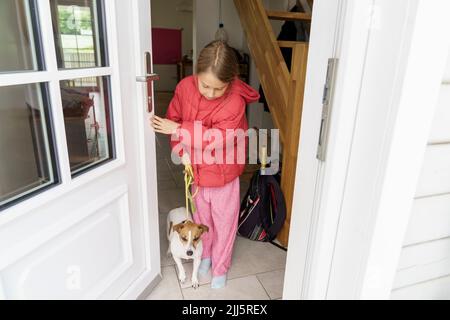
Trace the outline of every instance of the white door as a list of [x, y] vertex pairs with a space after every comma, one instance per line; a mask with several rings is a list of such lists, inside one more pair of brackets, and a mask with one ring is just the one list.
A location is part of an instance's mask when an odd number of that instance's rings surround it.
[[145, 51], [151, 53], [150, 4], [149, 0], [0, 0], [0, 143], [0, 298], [7, 299], [78, 299], [137, 298], [144, 289], [158, 281], [160, 272], [155, 152], [154, 135], [148, 124], [151, 111], [147, 104], [147, 85], [136, 78], [145, 75]]

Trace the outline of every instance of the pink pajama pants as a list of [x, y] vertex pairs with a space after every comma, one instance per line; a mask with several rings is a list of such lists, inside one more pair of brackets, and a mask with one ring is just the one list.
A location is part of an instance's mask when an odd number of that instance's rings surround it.
[[237, 230], [240, 205], [240, 193], [239, 176], [222, 187], [199, 187], [198, 192], [194, 199], [196, 204], [197, 210], [193, 215], [195, 223], [207, 225], [210, 230], [202, 235], [203, 251], [202, 258], [211, 258], [212, 264], [212, 276], [218, 276], [226, 274], [231, 265], [232, 253]]

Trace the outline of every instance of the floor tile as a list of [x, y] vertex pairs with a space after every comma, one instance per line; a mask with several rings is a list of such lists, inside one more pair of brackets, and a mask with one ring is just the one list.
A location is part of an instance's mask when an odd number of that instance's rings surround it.
[[150, 295], [145, 300], [182, 300], [183, 296], [180, 287], [178, 283], [179, 282], [176, 273], [175, 268], [172, 266], [168, 267], [162, 267], [162, 278], [161, 282], [157, 285]]
[[157, 181], [157, 185], [158, 191], [162, 191], [166, 192], [168, 190], [172, 190], [176, 188], [177, 188], [177, 186], [174, 179], [170, 177], [168, 178], [170, 179], [158, 179]]
[[227, 280], [227, 284], [224, 288], [218, 289], [212, 289], [209, 284], [203, 285], [197, 289], [189, 288], [182, 289], [182, 292], [185, 299], [190, 300], [268, 300], [269, 297], [255, 275], [242, 278]]
[[257, 276], [266, 291], [269, 295], [271, 299], [278, 299], [282, 297], [284, 281], [284, 275], [285, 273], [283, 269], [270, 272], [259, 274]]
[[176, 188], [168, 190], [164, 190], [164, 192], [160, 192], [158, 193], [159, 203], [159, 212], [162, 214], [166, 214], [172, 209], [180, 207], [185, 206], [185, 192], [184, 188]]
[[179, 156], [176, 163], [172, 161], [170, 157], [168, 158], [167, 159], [168, 163], [171, 169], [171, 172], [182, 172], [184, 170], [184, 166], [181, 164], [177, 164], [180, 163]]
[[164, 180], [173, 179], [173, 176], [170, 169], [160, 170], [162, 169], [157, 169], [157, 179], [160, 180]]
[[238, 236], [236, 240], [233, 253], [232, 264], [228, 274], [229, 278], [234, 278], [261, 273], [282, 269], [285, 267], [286, 259], [286, 251], [283, 250], [269, 243], [254, 241]]
[[167, 161], [166, 157], [162, 158], [157, 159], [157, 169], [158, 173], [161, 172], [169, 172], [169, 174], [172, 170], [172, 169], [169, 165]]
[[170, 146], [170, 140], [171, 136], [166, 134], [162, 134], [158, 133], [158, 143], [159, 147], [163, 148], [165, 150], [169, 150]]
[[172, 172], [175, 183], [178, 188], [185, 188], [184, 174], [183, 171], [180, 171], [176, 172]]
[[159, 133], [155, 133], [156, 140], [157, 142], [157, 146], [160, 147], [166, 144], [169, 140], [168, 141], [168, 136], [165, 134]]

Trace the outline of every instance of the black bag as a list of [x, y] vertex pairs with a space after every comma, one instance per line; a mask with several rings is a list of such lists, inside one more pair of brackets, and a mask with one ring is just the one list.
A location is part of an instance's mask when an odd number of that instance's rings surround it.
[[286, 218], [286, 206], [284, 196], [281, 190], [278, 176], [268, 175], [261, 175], [259, 170], [253, 174], [249, 188], [241, 204], [238, 225], [238, 235], [257, 241], [270, 241], [274, 240], [276, 236], [283, 226]]

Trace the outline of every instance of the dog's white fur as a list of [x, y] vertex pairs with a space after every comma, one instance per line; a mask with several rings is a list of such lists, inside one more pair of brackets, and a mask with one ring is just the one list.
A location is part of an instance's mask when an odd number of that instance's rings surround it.
[[[188, 241], [186, 245], [181, 241], [179, 233], [173, 230], [173, 226], [181, 223], [185, 220], [193, 221], [191, 215], [186, 219], [186, 210], [184, 206], [170, 211], [167, 217], [167, 237], [169, 241], [169, 246], [167, 252], [168, 256], [171, 252], [177, 266], [179, 272], [178, 276], [181, 283], [184, 283], [186, 279], [186, 274], [181, 259], [193, 259], [193, 270], [191, 280], [193, 288], [198, 288], [199, 284], [198, 277], [198, 270], [201, 260], [203, 248], [201, 239], [194, 248], [193, 244], [193, 236], [189, 233]], [[193, 253], [190, 257], [187, 253], [188, 251], [192, 251]]]

